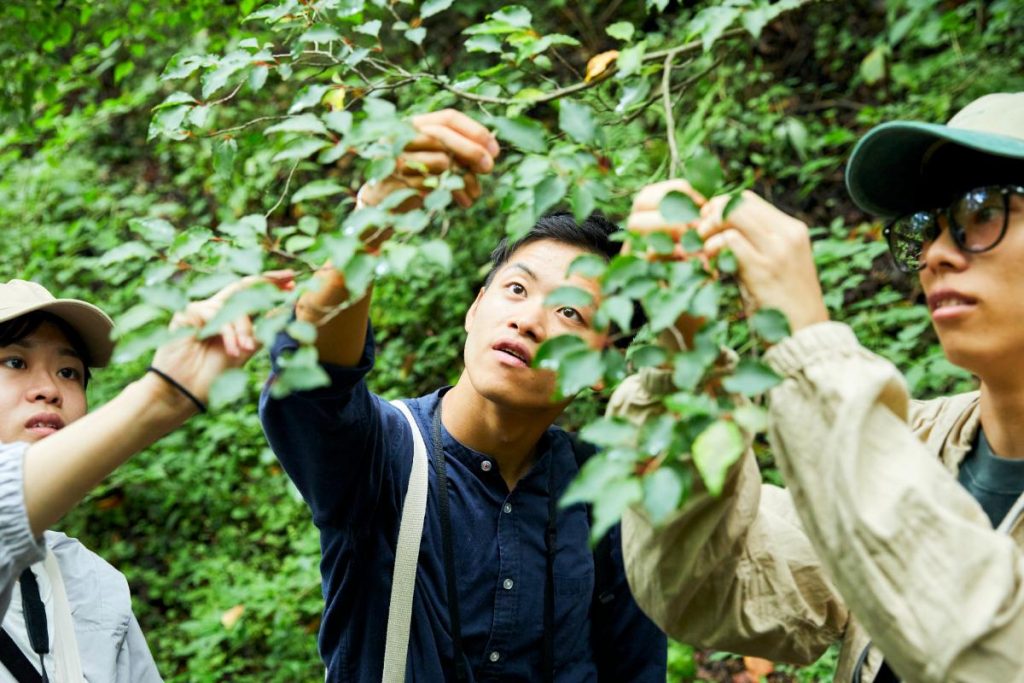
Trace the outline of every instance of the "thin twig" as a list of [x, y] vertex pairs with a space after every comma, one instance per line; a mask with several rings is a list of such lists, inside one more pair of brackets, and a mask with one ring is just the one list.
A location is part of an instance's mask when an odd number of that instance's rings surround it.
[[[279, 207], [283, 202], [287, 195], [291, 180], [300, 160], [296, 160], [291, 169], [287, 177], [285, 186], [283, 192], [274, 205], [264, 216], [268, 219]], [[268, 238], [272, 238], [270, 234], [271, 229], [268, 223]]]
[[288, 115], [274, 115], [272, 116], [265, 116], [256, 118], [243, 124], [215, 131], [209, 132], [209, 136], [215, 136], [242, 130], [258, 123], [261, 123], [265, 121], [286, 119], [291, 117]]
[[676, 138], [675, 123], [673, 112], [673, 104], [671, 96], [671, 77], [673, 54], [665, 57], [662, 76], [662, 95], [665, 119], [665, 123], [670, 153], [669, 178], [675, 178], [679, 163], [679, 152]]

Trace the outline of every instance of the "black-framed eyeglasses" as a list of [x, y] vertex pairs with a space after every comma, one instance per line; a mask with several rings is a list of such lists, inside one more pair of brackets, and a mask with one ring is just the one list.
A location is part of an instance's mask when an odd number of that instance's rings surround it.
[[952, 238], [957, 246], [964, 252], [979, 253], [993, 249], [1004, 237], [1008, 226], [1010, 209], [1010, 199], [1012, 195], [1024, 195], [1024, 187], [1017, 185], [998, 185], [975, 188], [959, 196], [947, 207], [916, 212], [896, 219], [885, 227], [884, 232], [890, 251], [898, 268], [904, 273], [915, 273], [924, 267], [922, 257], [925, 245], [935, 240], [941, 233], [940, 217], [944, 216]]

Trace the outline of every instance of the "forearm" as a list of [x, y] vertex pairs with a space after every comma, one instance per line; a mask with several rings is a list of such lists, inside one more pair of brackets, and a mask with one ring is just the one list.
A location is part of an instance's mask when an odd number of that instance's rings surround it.
[[812, 327], [775, 347], [766, 358], [787, 379], [772, 392], [772, 441], [781, 467], [811, 542], [843, 597], [898, 674], [916, 681], [1020, 680], [1024, 665], [1024, 566], [1024, 557], [1011, 538], [993, 531], [980, 507], [942, 466], [936, 454], [927, 451], [905, 422], [908, 406], [906, 388], [898, 372], [889, 363], [861, 349], [849, 329], [835, 324]]
[[26, 508], [32, 532], [38, 536], [62, 517], [104, 478], [135, 453], [150, 445], [183, 423], [196, 410], [188, 400], [160, 378], [150, 373], [129, 385], [117, 396], [103, 406], [32, 446], [26, 452], [24, 470], [24, 491]]
[[320, 287], [303, 295], [296, 306], [296, 318], [311, 323], [318, 327], [316, 345], [320, 361], [345, 367], [355, 366], [359, 361], [364, 348], [372, 289], [372, 284], [362, 298], [355, 302], [349, 302], [349, 293], [343, 275], [328, 263], [317, 271], [315, 277]]

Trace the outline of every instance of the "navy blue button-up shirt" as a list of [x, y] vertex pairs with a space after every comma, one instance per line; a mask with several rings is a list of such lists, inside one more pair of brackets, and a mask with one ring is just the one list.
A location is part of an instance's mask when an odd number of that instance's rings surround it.
[[[324, 365], [333, 382], [329, 387], [272, 400], [266, 390], [261, 400], [261, 418], [271, 446], [310, 507], [321, 536], [324, 609], [319, 642], [329, 681], [380, 682], [398, 526], [412, 465], [412, 434], [400, 411], [368, 390], [364, 378], [373, 365], [373, 336], [369, 333], [364, 357], [356, 368]], [[472, 681], [541, 681], [546, 556], [544, 533], [548, 512], [548, 470], [554, 466], [555, 492], [559, 496], [577, 471], [572, 442], [563, 430], [552, 426], [539, 444], [537, 461], [511, 492], [491, 458], [462, 445], [442, 428], [442, 445], [447, 465], [451, 521], [464, 648]], [[591, 681], [665, 682], [666, 637], [640, 612], [626, 585], [616, 526], [613, 552], [605, 556], [607, 581], [596, 596], [594, 558], [588, 545], [589, 521], [585, 507], [577, 505], [558, 511], [555, 574], [554, 648], [556, 681], [563, 683]], [[406, 679], [433, 683], [455, 679], [435, 471], [430, 466], [428, 503], [419, 558]], [[442, 391], [409, 402], [432, 459], [431, 420]], [[274, 359], [297, 344], [283, 335], [271, 352]]]

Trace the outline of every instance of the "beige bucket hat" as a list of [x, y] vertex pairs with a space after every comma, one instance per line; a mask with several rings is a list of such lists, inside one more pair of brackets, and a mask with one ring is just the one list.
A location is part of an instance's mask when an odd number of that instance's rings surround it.
[[0, 285], [0, 323], [5, 322], [36, 311], [46, 311], [62, 319], [80, 335], [89, 353], [89, 366], [94, 367], [104, 367], [109, 363], [114, 345], [110, 338], [114, 322], [98, 307], [83, 301], [71, 299], [56, 299], [45, 287], [30, 281], [13, 279]]

